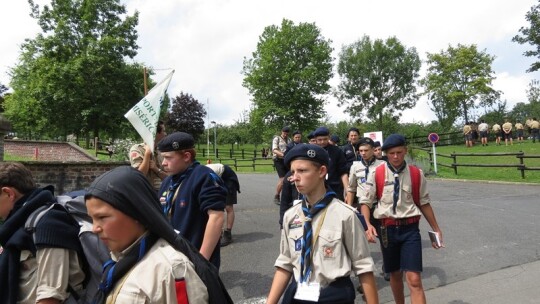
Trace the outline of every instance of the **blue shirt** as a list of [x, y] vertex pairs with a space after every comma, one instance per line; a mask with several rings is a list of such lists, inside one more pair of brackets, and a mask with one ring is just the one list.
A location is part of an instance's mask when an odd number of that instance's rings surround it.
[[[180, 234], [190, 241], [197, 249], [201, 248], [208, 219], [208, 210], [224, 211], [227, 191], [220, 177], [215, 174], [210, 168], [201, 165], [195, 161], [188, 170], [165, 178], [160, 188], [160, 203], [165, 204], [171, 186], [176, 185], [172, 191], [173, 198], [177, 187], [180, 187], [171, 207], [170, 213], [168, 216], [174, 229], [178, 230]], [[219, 268], [220, 262], [220, 247], [218, 242], [210, 259], [213, 264]]]

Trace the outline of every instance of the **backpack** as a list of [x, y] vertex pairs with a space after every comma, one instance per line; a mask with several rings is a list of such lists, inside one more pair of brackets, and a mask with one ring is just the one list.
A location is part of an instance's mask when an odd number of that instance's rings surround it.
[[[97, 235], [92, 232], [92, 219], [87, 213], [85, 204], [84, 195], [73, 197], [66, 195], [56, 196], [56, 202], [52, 204], [40, 207], [29, 216], [25, 224], [26, 231], [34, 232], [38, 223], [45, 214], [50, 210], [54, 208], [62, 208], [80, 225], [79, 240], [84, 254], [83, 261], [83, 269], [85, 274], [84, 291], [77, 293], [69, 286], [70, 297], [64, 303], [91, 303], [91, 302], [98, 290], [102, 274], [102, 265], [110, 259], [109, 251]], [[35, 234], [33, 236], [35, 242]]]
[[[420, 194], [421, 174], [419, 169], [416, 166], [410, 165], [408, 166], [412, 185], [412, 194], [414, 203], [420, 208]], [[376, 169], [375, 174], [377, 195], [377, 199], [380, 201], [385, 183], [386, 173], [386, 165], [379, 165]]]

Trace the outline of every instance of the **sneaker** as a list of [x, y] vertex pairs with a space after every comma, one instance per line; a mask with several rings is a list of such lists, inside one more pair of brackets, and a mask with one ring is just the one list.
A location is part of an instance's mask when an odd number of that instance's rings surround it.
[[223, 247], [227, 246], [228, 245], [232, 242], [232, 235], [230, 230], [224, 230], [222, 234], [221, 240], [220, 242], [220, 246]]
[[276, 205], [280, 205], [280, 199], [279, 195], [275, 195], [274, 198], [274, 200], [273, 200]]

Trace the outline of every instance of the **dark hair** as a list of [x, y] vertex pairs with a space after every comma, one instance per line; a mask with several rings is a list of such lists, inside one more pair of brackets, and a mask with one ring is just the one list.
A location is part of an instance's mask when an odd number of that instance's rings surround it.
[[157, 126], [156, 133], [161, 133], [163, 131], [164, 123], [164, 122], [160, 120], [159, 122], [158, 120]]
[[0, 162], [0, 187], [12, 187], [22, 194], [26, 194], [34, 190], [36, 186], [32, 178], [31, 172], [25, 166], [20, 163], [16, 162]]
[[352, 127], [348, 130], [347, 135], [347, 139], [349, 136], [350, 132], [354, 131], [355, 132], [359, 135], [360, 135], [360, 133], [359, 129], [355, 127]]

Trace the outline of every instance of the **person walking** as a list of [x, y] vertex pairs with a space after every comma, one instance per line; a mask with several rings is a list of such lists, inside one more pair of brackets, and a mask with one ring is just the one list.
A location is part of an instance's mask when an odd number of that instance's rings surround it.
[[178, 230], [182, 236], [189, 240], [200, 252], [203, 256], [211, 262], [219, 269], [220, 261], [220, 249], [219, 242], [224, 221], [224, 211], [226, 204], [227, 190], [221, 178], [209, 168], [196, 161], [195, 141], [191, 135], [183, 132], [176, 132], [166, 136], [158, 144], [158, 148], [163, 157], [163, 166], [170, 175], [162, 182], [159, 199], [163, 209], [163, 213], [170, 221], [174, 229]]
[[[427, 303], [422, 283], [421, 273], [423, 269], [422, 260], [422, 247], [419, 226], [421, 215], [425, 217], [434, 232], [438, 234], [442, 244], [431, 243], [435, 249], [444, 247], [442, 233], [433, 211], [425, 177], [419, 169], [408, 166], [405, 160], [407, 150], [405, 137], [399, 134], [393, 134], [385, 139], [382, 149], [386, 152], [388, 160], [369, 175], [367, 184], [372, 186], [360, 197], [361, 211], [368, 225], [366, 235], [369, 242], [374, 242], [378, 236], [382, 244], [383, 263], [385, 271], [390, 273], [390, 284], [396, 304], [405, 304], [403, 276], [405, 278], [410, 292], [411, 304]], [[372, 206], [378, 200], [377, 208], [373, 211], [373, 215], [380, 225], [379, 229], [371, 225], [370, 220]], [[413, 179], [410, 171], [414, 169], [418, 170], [418, 180], [413, 186]], [[419, 201], [415, 202], [414, 191], [417, 191]], [[383, 173], [383, 176], [376, 176]]]
[[288, 136], [290, 129], [289, 127], [283, 127], [280, 135], [273, 138], [272, 145], [272, 149], [274, 166], [277, 172], [278, 176], [278, 181], [276, 187], [276, 191], [274, 197], [274, 203], [278, 205], [280, 204], [280, 195], [284, 177], [287, 172], [287, 170], [284, 165], [283, 160], [287, 147], [291, 140]]
[[321, 146], [308, 144], [295, 146], [285, 157], [285, 164], [291, 168], [292, 180], [299, 191], [303, 196], [303, 200], [289, 209], [284, 215], [280, 246], [280, 253], [275, 263], [276, 271], [267, 300], [267, 304], [277, 304], [283, 294], [283, 304], [292, 303], [337, 303], [352, 304], [357, 296], [350, 275], [357, 275], [362, 285], [367, 304], [378, 303], [378, 296], [374, 273], [374, 264], [368, 246], [363, 227], [354, 209], [337, 199], [335, 193], [325, 185], [325, 178], [330, 160], [329, 155]]

